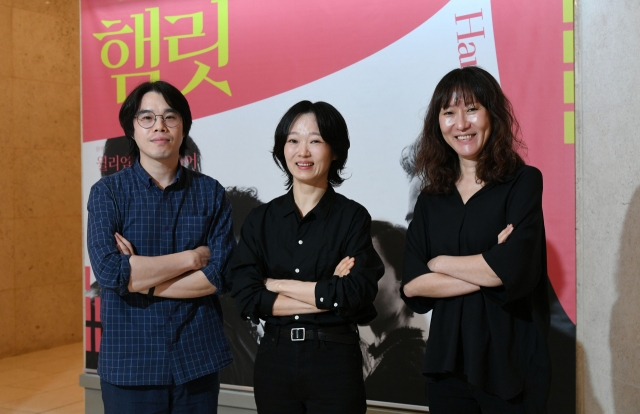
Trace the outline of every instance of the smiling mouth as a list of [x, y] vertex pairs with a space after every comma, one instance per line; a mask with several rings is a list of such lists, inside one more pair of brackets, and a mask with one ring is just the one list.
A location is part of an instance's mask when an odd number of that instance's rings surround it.
[[462, 141], [466, 141], [474, 137], [474, 135], [460, 135], [462, 136], [458, 136], [455, 138]]
[[309, 167], [315, 164], [311, 163], [308, 163], [310, 162], [305, 163], [299, 162], [295, 164], [300, 167]]

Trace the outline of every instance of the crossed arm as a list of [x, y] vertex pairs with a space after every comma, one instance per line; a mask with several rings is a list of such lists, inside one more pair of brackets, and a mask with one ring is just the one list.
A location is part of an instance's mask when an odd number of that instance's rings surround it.
[[167, 255], [153, 257], [136, 255], [130, 242], [117, 232], [115, 236], [117, 247], [121, 254], [130, 255], [129, 263], [131, 268], [128, 291], [147, 294], [150, 288], [155, 286], [154, 296], [178, 299], [201, 297], [215, 293], [217, 288], [212, 285], [200, 269], [209, 263], [210, 251], [207, 246], [201, 246], [195, 249]]
[[[493, 287], [502, 285], [502, 281], [485, 261], [482, 254], [467, 256], [438, 256], [430, 260], [427, 265], [432, 272], [417, 277], [404, 286], [404, 292], [407, 297], [413, 297], [418, 296], [436, 298], [443, 298], [463, 295], [479, 291], [481, 286]], [[498, 244], [505, 242], [514, 229], [510, 223], [498, 236]]]
[[[273, 306], [273, 316], [288, 316], [298, 314], [305, 314], [325, 312], [327, 310], [318, 309], [315, 305], [315, 292], [316, 282], [308, 282], [286, 279], [276, 279], [268, 278], [264, 280], [267, 289], [278, 294]], [[355, 258], [347, 256], [338, 264], [333, 274], [342, 277], [347, 276], [355, 263]]]

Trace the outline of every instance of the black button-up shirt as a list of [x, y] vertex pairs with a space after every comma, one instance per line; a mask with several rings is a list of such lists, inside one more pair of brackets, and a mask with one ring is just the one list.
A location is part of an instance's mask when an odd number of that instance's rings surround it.
[[[259, 318], [276, 325], [299, 324], [311, 324], [319, 326], [341, 325], [350, 322], [364, 324], [374, 319], [377, 314], [373, 302], [378, 290], [377, 283], [384, 273], [384, 265], [373, 247], [370, 234], [371, 219], [366, 209], [357, 203], [337, 193], [330, 186], [317, 205], [303, 219], [295, 204], [292, 191], [252, 211], [242, 227], [241, 239], [232, 260], [229, 276], [232, 292], [242, 316], [257, 323]], [[284, 279], [317, 282], [315, 290], [316, 307], [330, 312], [273, 317], [273, 305], [278, 294], [265, 289], [264, 278]], [[355, 263], [349, 274], [342, 278], [334, 275], [335, 266], [346, 256], [355, 257]]]

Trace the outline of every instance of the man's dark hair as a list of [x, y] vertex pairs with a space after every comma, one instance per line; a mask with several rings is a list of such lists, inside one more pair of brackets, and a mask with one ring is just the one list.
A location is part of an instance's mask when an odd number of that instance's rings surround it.
[[[139, 150], [134, 139], [134, 126], [135, 118], [140, 109], [141, 101], [145, 94], [151, 92], [155, 92], [160, 94], [171, 108], [177, 111], [182, 118], [183, 138], [188, 136], [192, 123], [192, 116], [188, 102], [182, 93], [172, 85], [164, 81], [156, 81], [154, 82], [146, 82], [139, 85], [128, 95], [120, 109], [119, 116], [120, 123], [125, 135], [129, 140], [130, 155], [133, 159], [139, 157]], [[179, 150], [179, 155], [184, 158], [186, 151], [187, 142], [184, 138]]]
[[275, 131], [275, 137], [272, 155], [275, 162], [287, 177], [285, 184], [288, 190], [293, 185], [293, 177], [287, 166], [284, 154], [284, 148], [292, 125], [301, 114], [314, 114], [316, 119], [321, 137], [330, 147], [336, 159], [331, 162], [328, 177], [328, 184], [334, 187], [341, 185], [344, 180], [340, 175], [346, 164], [350, 143], [347, 125], [343, 117], [335, 107], [325, 102], [312, 102], [305, 100], [297, 103], [290, 108], [281, 119]]
[[461, 174], [458, 154], [445, 142], [439, 123], [440, 110], [448, 107], [453, 98], [455, 105], [461, 98], [466, 105], [478, 103], [487, 109], [490, 119], [491, 133], [486, 143], [478, 156], [476, 168], [476, 178], [485, 183], [497, 183], [502, 182], [525, 163], [517, 152], [526, 148], [519, 136], [520, 130], [510, 102], [504, 94], [499, 84], [489, 72], [477, 66], [468, 66], [463, 68], [454, 69], [444, 76], [435, 89], [425, 117], [423, 129], [416, 152], [415, 166], [416, 172], [423, 181], [423, 191], [430, 194], [441, 194], [450, 193]]

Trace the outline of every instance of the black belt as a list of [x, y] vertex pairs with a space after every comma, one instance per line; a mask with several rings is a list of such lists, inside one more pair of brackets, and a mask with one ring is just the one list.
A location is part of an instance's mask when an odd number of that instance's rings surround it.
[[333, 327], [311, 328], [306, 328], [302, 327], [296, 328], [291, 328], [280, 326], [271, 325], [267, 324], [264, 331], [271, 336], [289, 339], [294, 342], [317, 339], [322, 341], [326, 341], [347, 344], [355, 344], [359, 342], [358, 330], [356, 324], [342, 325]]

